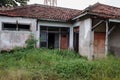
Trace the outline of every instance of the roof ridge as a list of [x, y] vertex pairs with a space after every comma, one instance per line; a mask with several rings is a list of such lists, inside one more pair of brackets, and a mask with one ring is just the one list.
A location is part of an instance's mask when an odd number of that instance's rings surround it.
[[98, 3], [105, 6], [106, 6], [115, 8], [120, 9], [120, 7], [117, 7], [106, 4]]
[[2, 16], [4, 12], [4, 15], [14, 17], [27, 17], [32, 18], [43, 19], [41, 18], [47, 19], [51, 19], [65, 21], [69, 20], [73, 17], [76, 16], [82, 12], [82, 10], [73, 9], [61, 7], [55, 7], [46, 5], [38, 4], [30, 4], [32, 5], [28, 5], [22, 6], [14, 7], [14, 9], [8, 10], [3, 11], [1, 14]]
[[94, 8], [99, 5], [107, 6], [110, 7], [118, 9], [120, 9], [119, 7], [111, 6], [112, 5], [103, 4], [98, 2], [92, 5], [89, 5], [88, 7], [83, 10], [88, 12], [89, 10], [89, 12]]
[[84, 9], [84, 12], [89, 12], [96, 7], [96, 6], [101, 5], [114, 8], [119, 9], [120, 9], [119, 7], [117, 7], [105, 4], [97, 2], [98, 3], [92, 4], [94, 5], [89, 5], [88, 7]]
[[47, 7], [56, 8], [60, 9], [58, 8], [65, 9], [74, 10], [78, 11], [82, 11], [83, 10], [69, 8], [64, 7], [52, 6], [40, 4], [29, 4], [31, 5], [20, 6], [14, 7], [14, 9], [18, 9], [27, 7], [38, 6]]
[[100, 4], [99, 2], [96, 3], [92, 5], [89, 5], [88, 7], [83, 10], [88, 12], [92, 10], [90, 9], [92, 9]]

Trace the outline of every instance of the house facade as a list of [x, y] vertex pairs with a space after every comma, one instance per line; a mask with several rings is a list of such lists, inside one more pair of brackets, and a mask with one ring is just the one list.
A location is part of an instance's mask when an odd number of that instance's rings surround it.
[[90, 59], [102, 57], [104, 57], [110, 52], [115, 53], [116, 56], [119, 56], [120, 44], [119, 45], [120, 37], [119, 39], [120, 29], [120, 8], [113, 7], [111, 6], [98, 3], [88, 7], [84, 10], [78, 10], [65, 8], [48, 6], [42, 5], [37, 4], [24, 6], [22, 7], [18, 7], [6, 10], [0, 10], [0, 50], [10, 50], [17, 46], [24, 47], [25, 47], [25, 42], [29, 37], [32, 33], [35, 37], [37, 41], [36, 46], [38, 48], [60, 49], [68, 49], [78, 51], [80, 55], [85, 56], [86, 56]]

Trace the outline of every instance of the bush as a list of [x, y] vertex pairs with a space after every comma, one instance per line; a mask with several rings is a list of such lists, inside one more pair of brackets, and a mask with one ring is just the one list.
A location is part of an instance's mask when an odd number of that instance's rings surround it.
[[35, 39], [33, 34], [31, 34], [29, 38], [28, 38], [26, 42], [27, 46], [25, 47], [30, 48], [35, 48], [37, 40]]
[[14, 49], [11, 53], [13, 54], [8, 54], [8, 52], [4, 52], [4, 54], [0, 54], [0, 80], [120, 80], [120, 59], [118, 59], [112, 56], [110, 56], [107, 58], [101, 60], [91, 61], [87, 61], [86, 59], [80, 58], [80, 57], [77, 53], [67, 50], [54, 50], [44, 49], [28, 48], [24, 49], [18, 48], [15, 51]]

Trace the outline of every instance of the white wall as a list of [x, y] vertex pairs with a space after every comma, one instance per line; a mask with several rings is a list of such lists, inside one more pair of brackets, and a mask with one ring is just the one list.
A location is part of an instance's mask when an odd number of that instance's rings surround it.
[[34, 32], [36, 31], [36, 24], [37, 20], [35, 19], [28, 18], [14, 17], [8, 17], [0, 16], [0, 32], [2, 29], [2, 23], [16, 23], [17, 20], [18, 24], [20, 23], [23, 24], [29, 24], [31, 27], [31, 31]]
[[[36, 19], [25, 18], [15, 17], [8, 17], [0, 16], [0, 50], [8, 50], [12, 49], [17, 46], [25, 46], [25, 42], [28, 38], [31, 33], [31, 32], [35, 34], [36, 36], [35, 32], [36, 34], [36, 24], [37, 26], [36, 21], [37, 23]], [[19, 23], [22, 24], [29, 24], [30, 26], [30, 30], [32, 31], [5, 31], [7, 30], [3, 31], [2, 28], [2, 23], [16, 23], [17, 21], [19, 25]]]
[[16, 47], [25, 47], [26, 46], [25, 41], [29, 38], [30, 32], [23, 32], [9, 31], [10, 32], [6, 31], [1, 31], [0, 34], [0, 50], [10, 50]]
[[90, 57], [92, 53], [90, 52], [92, 52], [91, 49], [91, 38], [92, 40], [91, 36], [92, 38], [91, 34], [92, 34], [91, 30], [92, 24], [92, 20], [90, 18], [80, 21], [79, 35], [79, 51], [80, 55], [85, 56], [87, 56], [89, 58]]

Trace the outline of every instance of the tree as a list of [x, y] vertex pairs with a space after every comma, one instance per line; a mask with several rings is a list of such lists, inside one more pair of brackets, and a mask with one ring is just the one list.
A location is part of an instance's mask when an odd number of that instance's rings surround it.
[[29, 0], [0, 0], [0, 5], [3, 6], [15, 6], [22, 5], [20, 6], [26, 5]]

